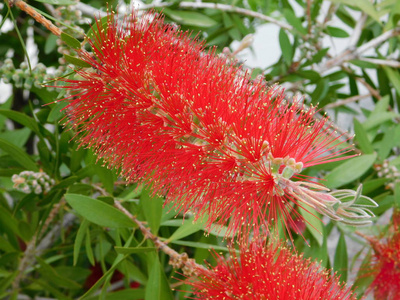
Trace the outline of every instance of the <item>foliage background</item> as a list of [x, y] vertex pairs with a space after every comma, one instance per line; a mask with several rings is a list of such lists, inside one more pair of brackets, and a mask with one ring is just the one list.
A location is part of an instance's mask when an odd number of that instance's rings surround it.
[[[72, 139], [74, 133], [62, 127], [63, 114], [59, 111], [66, 104], [53, 102], [65, 95], [58, 87], [43, 87], [42, 84], [57, 76], [70, 76], [74, 53], [67, 45], [61, 43], [41, 25], [16, 8], [9, 9], [5, 2], [1, 4], [0, 65], [1, 82], [12, 87], [12, 95], [6, 99], [1, 94], [0, 121], [0, 298], [25, 299], [36, 297], [71, 299], [83, 296], [87, 299], [183, 299], [191, 293], [185, 285], [180, 285], [179, 276], [168, 263], [168, 257], [159, 251], [133, 226], [109, 208], [114, 199], [125, 201], [130, 211], [149, 226], [151, 230], [179, 252], [186, 252], [200, 264], [205, 259], [213, 263], [209, 250], [226, 251], [223, 229], [204, 235], [202, 222], [182, 221], [183, 217], [164, 207], [162, 198], [151, 199], [147, 188], [125, 183], [113, 170], [109, 170], [87, 149], [78, 148]], [[348, 160], [308, 168], [302, 173], [325, 179], [328, 187], [353, 189], [363, 183], [363, 194], [372, 198], [380, 205], [374, 211], [376, 217], [372, 226], [356, 229], [365, 234], [383, 236], [387, 230], [393, 208], [400, 203], [399, 151], [400, 141], [399, 109], [400, 81], [399, 66], [400, 2], [395, 0], [373, 1], [366, 0], [302, 1], [227, 0], [216, 3], [209, 1], [144, 1], [139, 9], [163, 10], [167, 21], [189, 31], [210, 46], [217, 46], [217, 52], [242, 58], [234, 52], [245, 36], [256, 32], [258, 27], [268, 21], [279, 29], [278, 39], [267, 42], [271, 50], [280, 52], [280, 58], [267, 68], [254, 68], [253, 77], [261, 76], [270, 84], [280, 83], [285, 87], [289, 99], [295, 93], [302, 93], [308, 105], [318, 105], [323, 115], [326, 111], [337, 125], [337, 131], [357, 135], [351, 139], [361, 156]], [[324, 219], [308, 218], [303, 238], [295, 235], [294, 243], [298, 251], [340, 274], [343, 281], [355, 282], [357, 294], [361, 297], [372, 279], [363, 275], [370, 258], [371, 248], [365, 240], [355, 233], [356, 228]], [[84, 33], [89, 33], [94, 14], [106, 11], [106, 5], [100, 1], [41, 0], [29, 2], [66, 32], [82, 41]], [[43, 171], [57, 182], [46, 194], [25, 193], [13, 188], [12, 176], [25, 170]], [[107, 5], [123, 14], [130, 12], [131, 3], [112, 1]], [[26, 44], [36, 51], [26, 55]], [[345, 45], [340, 52], [335, 48], [338, 43]]]

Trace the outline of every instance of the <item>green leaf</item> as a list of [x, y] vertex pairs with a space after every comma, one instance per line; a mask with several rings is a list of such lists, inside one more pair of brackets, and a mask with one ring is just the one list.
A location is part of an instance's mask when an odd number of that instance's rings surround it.
[[40, 171], [33, 159], [24, 151], [16, 146], [5, 140], [0, 138], [0, 148], [7, 153], [17, 161], [19, 165], [23, 167], [27, 170], [31, 170], [36, 172]]
[[200, 220], [194, 221], [194, 217], [186, 220], [185, 219], [183, 225], [178, 228], [166, 241], [168, 243], [172, 241], [181, 239], [204, 228], [204, 224], [206, 223], [206, 220]]
[[325, 178], [326, 182], [326, 186], [331, 189], [337, 188], [344, 185], [349, 183], [359, 178], [372, 167], [377, 157], [376, 153], [372, 154], [368, 154], [353, 158], [346, 161], [331, 171]]
[[0, 133], [0, 138], [4, 139], [10, 142], [16, 146], [20, 148], [22, 148], [26, 143], [31, 133], [30, 129], [26, 127], [24, 127], [24, 128], [6, 131]]
[[310, 4], [312, 5], [311, 16], [312, 20], [316, 20], [320, 12], [321, 7], [323, 2], [323, 0], [315, 0]]
[[32, 237], [34, 232], [33, 232], [35, 228], [31, 225], [33, 224], [29, 224], [23, 220], [18, 223], [18, 230], [20, 234], [20, 237], [25, 241], [30, 241], [30, 240]]
[[371, 129], [386, 122], [394, 119], [395, 118], [399, 117], [399, 114], [398, 114], [394, 112], [382, 112], [378, 114], [371, 114], [368, 118], [363, 124], [364, 124], [364, 128], [367, 130]]
[[49, 293], [53, 295], [59, 300], [71, 300], [73, 299], [65, 295], [65, 293], [58, 291], [61, 289], [54, 287], [54, 285], [50, 283], [49, 284], [49, 280], [40, 278], [41, 279], [36, 280], [35, 283], [35, 284], [40, 286], [44, 290]]
[[67, 62], [74, 65], [78, 67], [87, 68], [91, 67], [91, 65], [83, 60], [81, 59], [70, 55], [64, 54], [64, 57]]
[[397, 95], [400, 95], [400, 75], [398, 70], [393, 70], [392, 68], [385, 66], [382, 67], [388, 77], [390, 82], [394, 87], [397, 93]]
[[157, 256], [150, 271], [149, 278], [146, 286], [145, 295], [145, 300], [174, 300], [173, 295], [166, 276], [164, 272], [161, 267], [158, 257]]
[[310, 59], [312, 60], [308, 60], [301, 66], [304, 67], [311, 65], [315, 63], [318, 63], [325, 57], [329, 50], [329, 48], [325, 48], [320, 50]]
[[321, 246], [323, 245], [323, 241], [324, 241], [322, 233], [323, 233], [323, 224], [320, 218], [320, 215], [312, 208], [308, 206], [306, 206], [303, 208], [299, 207], [300, 214], [302, 215], [305, 221], [306, 227], [307, 229], [318, 243], [320, 247]]
[[373, 63], [361, 60], [354, 59], [349, 61], [350, 63], [361, 68], [365, 68], [376, 69], [378, 68], [378, 65]]
[[386, 159], [389, 155], [391, 152], [392, 148], [398, 146], [400, 143], [400, 125], [398, 125], [394, 127], [390, 127], [389, 129], [385, 130], [383, 139], [380, 142], [378, 148], [378, 157], [382, 160]]
[[37, 2], [46, 3], [54, 5], [73, 5], [77, 3], [77, 1], [71, 0], [34, 0]]
[[237, 27], [235, 26], [234, 25], [232, 20], [230, 14], [226, 13], [222, 13], [222, 15], [225, 29], [226, 28], [231, 28], [228, 32], [228, 33], [233, 40], [240, 40], [242, 35], [241, 34]]
[[300, 34], [305, 35], [307, 35], [307, 30], [303, 27], [299, 17], [296, 16], [292, 11], [288, 9], [284, 9], [283, 13], [288, 23], [293, 26], [293, 28], [297, 30]]
[[329, 90], [329, 80], [326, 78], [322, 78], [318, 81], [313, 93], [311, 94], [312, 102], [315, 105], [322, 101], [326, 96]]
[[198, 242], [184, 241], [179, 240], [175, 240], [170, 242], [173, 244], [174, 244], [191, 247], [193, 248], [208, 249], [213, 249], [216, 251], [224, 251], [228, 252], [230, 250], [226, 247], [220, 246], [211, 244]]
[[292, 64], [292, 60], [294, 52], [288, 36], [285, 31], [286, 30], [281, 29], [279, 33], [279, 41], [282, 53], [283, 58], [287, 66], [289, 66]]
[[384, 185], [388, 180], [389, 179], [385, 177], [383, 178], [379, 178], [363, 182], [363, 194], [367, 195], [373, 191]]
[[107, 278], [111, 275], [121, 262], [127, 258], [129, 256], [124, 256], [120, 254], [119, 254], [114, 261], [112, 265], [109, 270], [107, 270], [99, 280], [82, 296], [81, 296], [80, 300], [82, 300], [86, 298], [99, 288]]
[[99, 177], [101, 182], [102, 182], [103, 186], [107, 192], [111, 194], [113, 192], [114, 188], [114, 171], [109, 169], [104, 166], [100, 165], [102, 161], [100, 161], [96, 163], [95, 168], [95, 174]]
[[344, 30], [336, 27], [328, 26], [325, 28], [325, 32], [329, 35], [333, 37], [340, 38], [345, 38], [349, 37], [349, 34]]
[[372, 3], [368, 0], [332, 0], [332, 2], [345, 4], [350, 6], [359, 8], [362, 11], [371, 17], [380, 24], [380, 17], [377, 11]]
[[38, 125], [34, 119], [28, 116], [27, 115], [16, 111], [4, 109], [0, 109], [0, 114], [5, 116], [10, 119], [26, 127], [27, 127], [33, 131], [38, 134], [39, 133], [39, 129]]
[[44, 47], [44, 52], [47, 56], [48, 55], [57, 47], [57, 43], [58, 37], [54, 35], [49, 35], [46, 40]]
[[135, 253], [143, 253], [152, 252], [158, 250], [154, 247], [116, 247], [118, 246], [114, 247], [115, 251], [119, 254], [129, 255]]
[[313, 82], [320, 80], [321, 78], [319, 73], [313, 70], [299, 70], [295, 73], [298, 74], [300, 76]]
[[16, 219], [14, 217], [6, 208], [1, 205], [0, 206], [0, 227], [2, 231], [6, 231], [10, 234], [17, 235], [19, 235], [18, 223]]
[[62, 189], [67, 188], [78, 180], [78, 177], [76, 176], [71, 176], [69, 177], [68, 177], [59, 182], [58, 184], [53, 187], [53, 189]]
[[164, 8], [163, 13], [168, 16], [175, 21], [181, 24], [205, 28], [217, 25], [218, 23], [214, 20], [207, 16], [198, 12], [188, 11], [177, 11], [166, 8]]
[[81, 43], [76, 39], [70, 35], [63, 32], [62, 32], [60, 37], [62, 41], [64, 41], [67, 45], [76, 50], [81, 49]]
[[62, 110], [63, 109], [68, 105], [68, 101], [58, 101], [51, 110], [50, 114], [48, 116], [47, 121], [50, 122], [54, 122], [60, 120], [60, 119], [64, 114]]
[[334, 264], [333, 269], [339, 276], [340, 274], [340, 280], [344, 282], [347, 282], [348, 269], [348, 257], [346, 244], [345, 237], [343, 233], [341, 233], [336, 249], [334, 260]]
[[[49, 104], [53, 103], [59, 93], [56, 91], [51, 91], [45, 88], [39, 88], [35, 86], [34, 85], [31, 89], [31, 92], [33, 92], [44, 102], [48, 104]], [[60, 93], [65, 93], [65, 90], [64, 90]]]
[[373, 147], [363, 126], [356, 118], [353, 119], [355, 135], [355, 139], [358, 143], [359, 147], [363, 152], [365, 154], [370, 154], [374, 151]]
[[394, 193], [394, 207], [398, 210], [400, 210], [400, 182], [396, 182], [395, 184]]
[[94, 266], [96, 262], [94, 256], [91, 241], [91, 237], [89, 228], [86, 228], [85, 248], [87, 257], [91, 265]]
[[115, 228], [129, 228], [136, 227], [136, 224], [127, 216], [123, 213], [117, 209], [101, 201], [85, 196], [77, 194], [66, 194], [65, 197], [66, 201], [70, 204], [72, 208], [85, 218], [91, 222], [104, 227]]
[[145, 216], [147, 222], [153, 234], [157, 234], [160, 225], [164, 200], [162, 197], [155, 196], [151, 196], [151, 194], [148, 189], [144, 189], [140, 196], [140, 205]]
[[141, 288], [137, 288], [133, 289], [132, 288], [128, 288], [126, 289], [113, 292], [108, 292], [105, 294], [102, 293], [101, 296], [96, 296], [88, 298], [86, 299], [89, 300], [137, 300], [144, 299], [145, 295], [145, 290]]
[[17, 249], [13, 247], [11, 243], [4, 237], [0, 235], [0, 250], [7, 252], [16, 252]]
[[83, 239], [85, 235], [89, 225], [89, 221], [86, 219], [84, 219], [81, 223], [79, 228], [77, 232], [77, 236], [76, 236], [74, 244], [73, 263], [74, 267], [76, 265], [80, 254], [81, 244], [82, 246]]
[[80, 289], [81, 287], [79, 284], [72, 280], [64, 277], [57, 273], [55, 269], [53, 268], [48, 264], [40, 257], [36, 257], [36, 258], [38, 262], [41, 267], [39, 271], [45, 279], [59, 287], [71, 289]]

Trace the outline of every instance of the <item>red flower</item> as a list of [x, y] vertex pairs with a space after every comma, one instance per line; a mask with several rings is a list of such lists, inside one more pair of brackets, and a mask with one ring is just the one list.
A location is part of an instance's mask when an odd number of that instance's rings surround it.
[[[86, 279], [84, 284], [84, 288], [88, 290], [89, 289], [104, 275], [103, 270], [100, 263], [96, 262], [93, 266], [89, 267], [91, 272], [90, 274]], [[120, 281], [120, 283], [124, 283], [122, 281], [124, 278], [124, 274], [123, 274], [118, 270], [116, 270], [112, 275], [111, 280], [110, 278], [110, 283], [116, 283]], [[140, 283], [133, 281], [129, 283], [129, 287], [133, 289], [140, 287]], [[124, 284], [121, 284], [120, 290], [124, 288]]]
[[229, 218], [229, 233], [271, 226], [279, 219], [285, 224], [293, 223], [291, 212], [294, 204], [302, 206], [306, 204], [338, 220], [353, 214], [342, 209], [337, 198], [325, 193], [326, 189], [298, 175], [303, 168], [340, 159], [350, 149], [334, 150], [339, 138], [330, 129], [330, 124], [326, 118], [315, 119], [316, 108], [306, 109], [297, 98], [291, 103], [285, 102], [283, 92], [274, 86], [269, 88], [261, 81], [251, 81], [248, 72], [230, 65], [228, 61], [216, 55], [213, 51], [205, 52], [203, 45], [190, 39], [187, 34], [163, 23], [161, 18], [153, 18], [149, 14], [139, 20], [135, 16], [121, 24], [110, 15], [107, 29], [103, 30], [101, 22], [97, 22], [98, 34], [89, 41], [94, 53], [82, 55], [83, 59], [92, 65], [93, 69], [76, 71], [82, 79], [69, 81], [68, 89], [74, 92], [66, 111], [71, 125], [80, 133], [79, 144], [93, 148], [109, 165], [120, 169], [121, 175], [132, 181], [139, 181], [151, 184], [155, 193], [167, 195], [167, 201], [173, 202], [182, 211], [193, 210], [198, 217], [208, 214], [208, 227], [214, 222], [225, 224]]
[[391, 236], [385, 241], [379, 241], [378, 239], [364, 236], [370, 243], [374, 251], [374, 254], [365, 275], [373, 277], [374, 279], [366, 293], [374, 292], [375, 299], [395, 300], [399, 299], [400, 291], [400, 216], [400, 212], [394, 212], [393, 221], [394, 225], [391, 229], [395, 230], [390, 234]]
[[192, 285], [194, 294], [198, 299], [229, 300], [262, 300], [271, 299], [334, 300], [357, 299], [350, 289], [343, 284], [339, 284], [338, 278], [331, 275], [330, 271], [323, 269], [316, 263], [295, 254], [290, 250], [282, 247], [277, 243], [266, 246], [257, 241], [251, 243], [249, 247], [241, 245], [239, 256], [234, 250], [230, 250], [230, 258], [226, 261], [221, 255], [215, 254], [218, 264], [215, 268], [198, 268], [196, 277], [187, 280], [188, 284]]

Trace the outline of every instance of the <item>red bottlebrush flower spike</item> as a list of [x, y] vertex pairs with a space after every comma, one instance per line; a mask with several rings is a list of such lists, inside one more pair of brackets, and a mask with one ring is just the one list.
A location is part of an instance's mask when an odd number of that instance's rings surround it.
[[366, 293], [374, 292], [375, 299], [395, 300], [399, 299], [400, 291], [400, 211], [395, 211], [393, 217], [393, 225], [391, 229], [390, 237], [385, 240], [387, 241], [380, 241], [376, 238], [364, 236], [371, 245], [374, 251], [374, 254], [365, 275], [373, 277], [374, 279]]
[[313, 300], [321, 299], [328, 300], [348, 300], [357, 298], [345, 284], [340, 284], [337, 276], [332, 276], [328, 270], [323, 269], [316, 263], [302, 257], [285, 248], [281, 247], [278, 242], [265, 246], [259, 241], [252, 241], [248, 248], [246, 244], [240, 247], [240, 254], [236, 254], [234, 250], [230, 250], [230, 258], [226, 260], [222, 255], [215, 254], [218, 264], [215, 268], [198, 268], [196, 276], [189, 279], [185, 282], [193, 287], [193, 292], [197, 299], [230, 300], [290, 299]]
[[[215, 222], [225, 224], [229, 218], [229, 233], [238, 233], [262, 227], [268, 227], [280, 218], [285, 224], [292, 223], [291, 212], [294, 205], [308, 205], [337, 220], [356, 217], [356, 222], [364, 222], [369, 216], [363, 209], [343, 206], [338, 198], [326, 193], [327, 188], [303, 179], [297, 174], [305, 167], [342, 159], [341, 155], [351, 150], [333, 150], [340, 139], [333, 134], [326, 118], [315, 119], [316, 108], [306, 109], [297, 98], [287, 104], [282, 93], [277, 87], [267, 88], [264, 83], [251, 81], [249, 74], [241, 69], [230, 65], [228, 61], [215, 55], [213, 51], [205, 52], [203, 45], [190, 39], [187, 34], [164, 24], [162, 18], [152, 18], [150, 14], [140, 19], [134, 16], [120, 25], [113, 15], [109, 16], [107, 29], [103, 29], [100, 21], [97, 22], [98, 34], [88, 41], [93, 48], [94, 54], [82, 54], [82, 58], [93, 66], [92, 70], [77, 70], [80, 80], [69, 80], [67, 88], [74, 93], [66, 110], [70, 124], [80, 133], [79, 144], [91, 147], [112, 167], [120, 168], [122, 175], [129, 180], [150, 183], [156, 193], [167, 195], [167, 201], [173, 202], [182, 211], [193, 210], [198, 218], [207, 213], [209, 227]], [[355, 191], [345, 194], [354, 197]]]

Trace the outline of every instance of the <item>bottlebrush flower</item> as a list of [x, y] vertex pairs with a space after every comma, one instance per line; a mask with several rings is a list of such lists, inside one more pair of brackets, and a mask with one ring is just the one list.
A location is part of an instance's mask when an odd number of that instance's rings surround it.
[[366, 293], [374, 292], [375, 299], [395, 300], [399, 299], [400, 291], [400, 211], [395, 211], [393, 218], [393, 224], [389, 238], [381, 241], [376, 238], [364, 236], [372, 246], [374, 253], [364, 276], [373, 277], [374, 279]]
[[[293, 223], [291, 213], [294, 205], [309, 206], [337, 220], [357, 218], [355, 222], [364, 222], [369, 216], [367, 210], [343, 206], [339, 198], [327, 193], [328, 189], [299, 175], [303, 168], [341, 159], [350, 149], [334, 150], [340, 139], [331, 129], [327, 118], [315, 119], [315, 107], [307, 109], [297, 97], [291, 103], [285, 102], [283, 92], [275, 87], [266, 87], [262, 81], [252, 81], [248, 72], [239, 67], [232, 66], [226, 59], [217, 56], [213, 50], [206, 52], [203, 44], [190, 40], [189, 35], [163, 23], [162, 18], [148, 16], [138, 19], [135, 15], [121, 24], [110, 14], [106, 30], [97, 20], [98, 33], [88, 41], [93, 50], [92, 54], [81, 52], [81, 57], [94, 68], [87, 70], [76, 70], [81, 79], [67, 81], [67, 88], [73, 93], [66, 111], [69, 122], [80, 134], [78, 143], [91, 148], [112, 167], [120, 168], [121, 175], [129, 180], [150, 183], [156, 193], [164, 195], [182, 211], [192, 210], [199, 217], [208, 214], [208, 228], [215, 222], [225, 224], [229, 218], [228, 233], [238, 233], [272, 225], [280, 218], [284, 224]], [[355, 199], [356, 192], [352, 191], [341, 197]]]
[[240, 247], [240, 254], [236, 254], [234, 250], [230, 250], [230, 258], [226, 260], [222, 255], [214, 254], [219, 264], [215, 267], [198, 268], [197, 275], [185, 281], [193, 287], [193, 292], [197, 299], [232, 300], [288, 299], [315, 300], [319, 299], [330, 300], [348, 300], [357, 298], [345, 284], [340, 284], [338, 277], [330, 275], [330, 271], [321, 268], [317, 263], [296, 254], [287, 248], [283, 248], [277, 242], [266, 247], [259, 241], [252, 241], [248, 248], [245, 244]]

